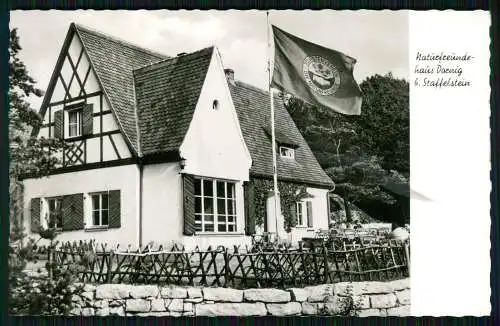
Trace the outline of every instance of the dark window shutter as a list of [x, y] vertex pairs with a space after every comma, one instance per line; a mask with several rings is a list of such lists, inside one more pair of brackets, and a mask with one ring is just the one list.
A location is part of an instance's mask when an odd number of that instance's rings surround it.
[[297, 219], [297, 203], [294, 203], [290, 208], [290, 212], [292, 220], [292, 226], [296, 226], [297, 225], [299, 221]]
[[312, 220], [313, 216], [312, 203], [311, 201], [307, 201], [307, 226], [309, 227], [313, 227], [313, 222]]
[[30, 228], [32, 233], [36, 233], [40, 231], [40, 224], [41, 204], [41, 199], [39, 198], [32, 198], [31, 201], [31, 224]]
[[121, 224], [121, 205], [120, 190], [111, 190], [113, 191], [109, 191], [109, 216], [108, 227], [111, 228], [120, 228]]
[[245, 213], [245, 231], [246, 235], [253, 235], [256, 233], [255, 212], [254, 185], [250, 182], [245, 184], [244, 189]]
[[183, 176], [183, 206], [184, 222], [183, 235], [194, 235], [195, 231], [195, 217], [194, 194], [194, 176], [185, 174]]
[[57, 138], [62, 139], [64, 136], [63, 114], [63, 110], [59, 110], [54, 113], [54, 137]]
[[91, 135], [93, 132], [93, 104], [87, 104], [83, 106], [82, 119], [82, 134], [85, 135]]
[[62, 215], [62, 228], [64, 231], [79, 230], [84, 229], [84, 216], [83, 193], [78, 193], [80, 194], [75, 194], [63, 196], [62, 201], [61, 213]]

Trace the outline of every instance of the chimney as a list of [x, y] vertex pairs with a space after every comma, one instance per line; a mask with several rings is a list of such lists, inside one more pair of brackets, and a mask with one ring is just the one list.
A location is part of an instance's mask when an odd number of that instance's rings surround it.
[[227, 81], [232, 85], [234, 86], [235, 84], [234, 75], [234, 71], [235, 70], [227, 68], [229, 69], [224, 69], [224, 70], [226, 77]]

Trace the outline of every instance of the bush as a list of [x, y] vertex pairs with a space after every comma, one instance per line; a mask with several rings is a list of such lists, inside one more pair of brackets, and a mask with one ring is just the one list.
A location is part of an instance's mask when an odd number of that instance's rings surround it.
[[33, 276], [28, 274], [25, 269], [28, 262], [36, 262], [37, 256], [37, 252], [36, 242], [31, 239], [25, 245], [20, 242], [15, 245], [11, 243], [9, 250], [9, 313], [13, 315], [61, 315], [68, 314], [71, 309], [72, 296], [81, 292], [83, 288], [74, 286], [76, 273], [74, 273], [78, 266], [70, 266], [70, 268], [65, 268], [56, 264], [48, 262], [46, 268], [51, 274], [47, 277]]
[[71, 309], [72, 295], [80, 292], [81, 288], [72, 285], [74, 281], [71, 271], [58, 268], [52, 268], [53, 274], [51, 278], [45, 277], [34, 277], [22, 272], [17, 275], [10, 275], [9, 279], [10, 283], [10, 296], [9, 313], [16, 315], [63, 315], [68, 314]]

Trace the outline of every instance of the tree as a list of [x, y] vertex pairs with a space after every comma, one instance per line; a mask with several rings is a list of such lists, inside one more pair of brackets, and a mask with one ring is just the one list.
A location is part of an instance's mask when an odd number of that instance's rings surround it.
[[410, 152], [409, 147], [409, 84], [406, 80], [394, 78], [391, 73], [384, 76], [378, 75], [372, 76], [363, 81], [360, 86], [363, 96], [362, 112], [357, 123], [357, 129], [360, 133], [360, 139], [362, 147], [366, 152], [372, 153], [382, 158], [382, 167], [386, 170], [395, 170], [404, 173], [408, 173], [410, 169], [409, 156]]
[[290, 95], [282, 95], [287, 109], [320, 163], [337, 185], [335, 192], [344, 197], [347, 219], [351, 218], [349, 203], [354, 203], [372, 216], [387, 220], [396, 216], [399, 212], [395, 198], [383, 191], [379, 186], [390, 180], [406, 183], [409, 169], [409, 85], [407, 81], [394, 78], [390, 73], [384, 76], [375, 75], [366, 79], [360, 85], [363, 97], [362, 112], [360, 116], [349, 116], [336, 113], [328, 109], [314, 107]]
[[[54, 274], [54, 278], [34, 279], [27, 275], [24, 271], [28, 261], [36, 260], [35, 250], [36, 242], [32, 239], [26, 243], [22, 242], [25, 236], [22, 224], [23, 202], [23, 189], [19, 177], [27, 172], [39, 176], [45, 175], [60, 163], [54, 154], [66, 147], [63, 141], [59, 140], [31, 137], [30, 133], [33, 128], [38, 128], [42, 122], [41, 116], [31, 108], [28, 100], [29, 96], [42, 96], [42, 91], [35, 86], [36, 82], [29, 74], [26, 65], [20, 60], [19, 55], [21, 48], [16, 29], [12, 29], [10, 33], [9, 54], [9, 142], [10, 158], [9, 179], [10, 201], [9, 210], [11, 226], [9, 244], [9, 313], [38, 315], [43, 314], [63, 314], [68, 312], [71, 307], [71, 299], [75, 291], [81, 291], [73, 286], [75, 272], [58, 266], [48, 266]], [[41, 237], [52, 240], [56, 237], [54, 230], [49, 228], [40, 231]]]
[[61, 140], [31, 137], [30, 133], [33, 128], [38, 128], [42, 123], [42, 117], [32, 109], [28, 101], [28, 96], [35, 96], [39, 97], [43, 95], [42, 90], [36, 88], [36, 81], [29, 75], [27, 67], [19, 58], [19, 54], [22, 49], [20, 45], [17, 29], [10, 30], [9, 55], [9, 89], [8, 93], [9, 99], [9, 139], [10, 161], [9, 176], [10, 204], [9, 208], [11, 227], [11, 241], [18, 241], [22, 236], [22, 216], [23, 208], [22, 195], [22, 185], [19, 181], [19, 177], [26, 173], [32, 173], [36, 175], [45, 175], [58, 164], [60, 163], [54, 154], [64, 148], [65, 144]]

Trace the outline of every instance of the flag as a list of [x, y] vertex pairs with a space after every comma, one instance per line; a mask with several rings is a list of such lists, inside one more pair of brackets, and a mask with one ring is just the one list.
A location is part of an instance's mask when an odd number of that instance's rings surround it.
[[272, 27], [274, 38], [275, 51], [274, 68], [271, 86], [293, 95], [311, 104], [321, 106], [343, 114], [356, 115], [361, 114], [361, 91], [353, 76], [353, 70], [356, 60], [340, 52], [301, 39], [284, 31], [273, 25]]

